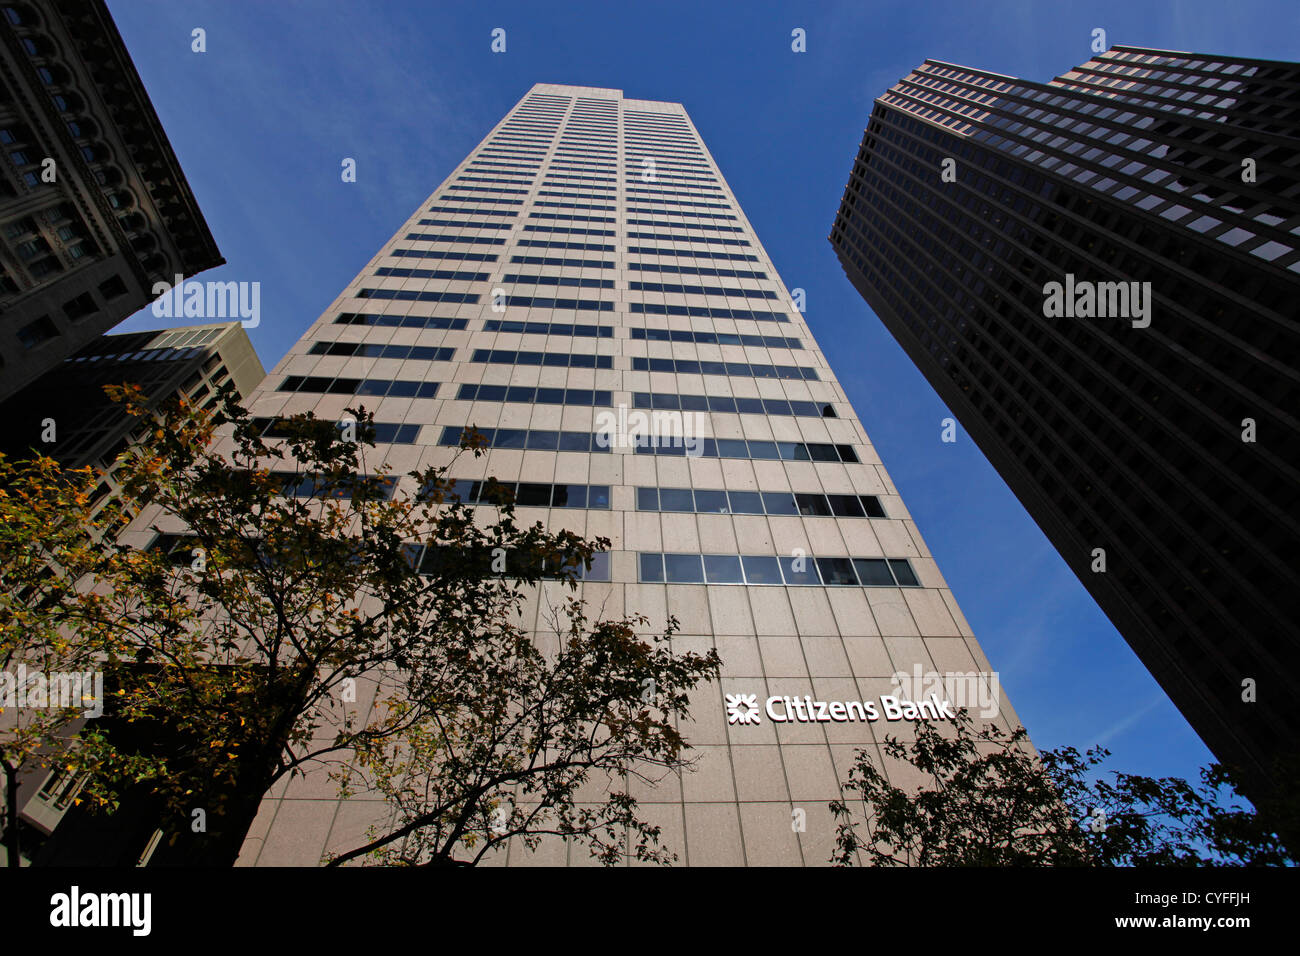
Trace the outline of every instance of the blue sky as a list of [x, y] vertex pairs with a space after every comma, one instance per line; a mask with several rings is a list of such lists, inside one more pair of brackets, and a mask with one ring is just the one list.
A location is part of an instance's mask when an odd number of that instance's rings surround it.
[[[1044, 81], [1088, 59], [1093, 29], [1104, 28], [1109, 43], [1300, 61], [1300, 3], [1279, 2], [980, 2], [712, 3], [491, 3], [108, 0], [116, 22], [228, 265], [204, 278], [261, 282], [262, 325], [250, 334], [268, 370], [432, 190], [535, 81], [622, 88], [627, 96], [684, 103], [788, 286], [807, 290], [807, 318], [1032, 738], [1039, 747], [1106, 745], [1114, 754], [1108, 766], [1136, 773], [1193, 777], [1212, 758], [969, 438], [941, 443], [942, 403], [847, 281], [826, 239], [874, 98], [927, 57]], [[146, 311], [129, 320], [120, 331], [167, 325]], [[357, 183], [340, 182], [342, 158], [357, 159]], [[191, 53], [191, 30], [206, 30], [207, 53]], [[506, 53], [490, 52], [491, 31], [506, 29]], [[807, 53], [791, 52], [791, 30], [806, 30]]]

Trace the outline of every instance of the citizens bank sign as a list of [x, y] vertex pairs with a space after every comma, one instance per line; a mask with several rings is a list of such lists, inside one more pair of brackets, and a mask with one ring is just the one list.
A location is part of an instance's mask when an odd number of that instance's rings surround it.
[[892, 696], [882, 696], [878, 701], [829, 701], [815, 700], [809, 697], [770, 696], [760, 712], [757, 694], [725, 694], [725, 702], [729, 724], [758, 724], [764, 712], [772, 723], [853, 722], [900, 721], [956, 719], [951, 703], [933, 694], [923, 703]]

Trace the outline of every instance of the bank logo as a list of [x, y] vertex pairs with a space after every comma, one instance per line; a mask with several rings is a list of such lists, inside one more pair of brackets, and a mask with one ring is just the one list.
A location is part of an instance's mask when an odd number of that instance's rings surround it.
[[759, 716], [760, 712], [756, 694], [725, 694], [725, 701], [729, 724], [755, 724], [759, 722]]

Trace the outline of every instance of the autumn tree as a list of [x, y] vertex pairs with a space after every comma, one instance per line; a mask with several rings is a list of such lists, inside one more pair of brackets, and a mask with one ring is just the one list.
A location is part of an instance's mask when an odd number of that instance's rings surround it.
[[[494, 731], [485, 714], [463, 719], [454, 702], [477, 709], [492, 697], [466, 698], [468, 689], [493, 687], [503, 671], [540, 677], [525, 634], [510, 622], [527, 594], [549, 578], [572, 590], [608, 541], [519, 523], [507, 494], [496, 494], [497, 508], [471, 507], [450, 475], [454, 461], [399, 476], [370, 459], [376, 430], [365, 408], [349, 409], [343, 423], [296, 415], [267, 427], [228, 397], [213, 415], [179, 403], [161, 412], [145, 440], [119, 459], [115, 471], [129, 501], [144, 508], [164, 547], [109, 545], [78, 591], [76, 642], [103, 662], [116, 728], [77, 747], [77, 769], [88, 774], [85, 794], [110, 806], [128, 787], [157, 801], [171, 860], [216, 865], [233, 864], [265, 793], [278, 781], [333, 759], [376, 759], [384, 746], [406, 746], [427, 754], [433, 738], [449, 760], [529, 746], [547, 754], [571, 741], [572, 724], [548, 718], [482, 747], [473, 735]], [[661, 641], [652, 652], [636, 635], [636, 622], [587, 622], [578, 605], [568, 605], [581, 623], [577, 641], [600, 649], [582, 679], [556, 679], [543, 709], [571, 721], [592, 719], [605, 729], [620, 769], [641, 760], [679, 766], [684, 746], [671, 727], [687, 708], [686, 690], [717, 675], [716, 655], [671, 655]], [[373, 690], [400, 704], [375, 721], [364, 720], [361, 704]], [[135, 389], [115, 393], [133, 415], [152, 420]], [[467, 432], [458, 454], [481, 456], [482, 440]], [[500, 707], [527, 710], [535, 698], [496, 699]], [[497, 788], [462, 799], [461, 806], [496, 797]], [[440, 723], [454, 728], [455, 740], [431, 732]], [[631, 805], [619, 800], [619, 819], [630, 823]], [[527, 694], [525, 683], [514, 681], [511, 693]]]
[[1112, 771], [1110, 780], [1096, 772], [1109, 753], [1099, 746], [1083, 754], [1071, 747], [1035, 754], [1022, 727], [1009, 732], [991, 724], [977, 729], [963, 709], [955, 721], [917, 722], [915, 739], [909, 744], [889, 736], [880, 748], [888, 758], [915, 771], [920, 785], [909, 790], [892, 783], [870, 754], [862, 750], [842, 787], [846, 797], [829, 805], [837, 821], [834, 863], [850, 867], [859, 861], [882, 866], [1009, 866], [1278, 865], [1295, 862], [1277, 831], [1242, 800], [1230, 772], [1216, 764], [1202, 771], [1199, 786], [1178, 778], [1152, 778]]

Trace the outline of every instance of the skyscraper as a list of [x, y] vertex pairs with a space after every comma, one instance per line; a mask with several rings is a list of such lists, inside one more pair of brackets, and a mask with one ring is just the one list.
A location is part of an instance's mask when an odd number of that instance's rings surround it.
[[6, 2], [0, 10], [0, 313], [0, 400], [8, 397], [155, 299], [154, 284], [188, 276], [225, 263], [103, 0], [72, 0], [56, 4]]
[[[154, 409], [179, 396], [196, 405], [212, 409], [223, 386], [232, 386], [238, 399], [245, 400], [266, 374], [240, 321], [147, 331], [103, 335], [0, 404], [0, 416], [8, 425], [0, 440], [0, 450], [14, 460], [28, 457], [34, 449], [59, 461], [66, 469], [91, 466], [105, 473], [93, 496], [95, 510], [121, 507], [113, 465], [118, 455], [143, 431], [140, 423], [104, 393], [104, 385], [138, 384]], [[123, 525], [135, 512], [123, 512]]]
[[1294, 746], [1300, 660], [1300, 521], [1297, 504], [1300, 259], [1300, 64], [1117, 47], [1045, 84], [929, 60], [877, 99], [830, 238], [846, 273], [1216, 756], [1247, 771], [1254, 794], [1268, 791], [1274, 758]]
[[[472, 423], [492, 441], [488, 456], [455, 465], [466, 484], [490, 475], [516, 488], [520, 519], [611, 539], [611, 550], [585, 577], [583, 596], [610, 617], [644, 612], [659, 630], [670, 612], [682, 622], [677, 649], [717, 648], [725, 664], [722, 681], [692, 695], [693, 722], [682, 729], [700, 760], [699, 771], [632, 790], [667, 845], [686, 864], [819, 864], [830, 858], [834, 833], [828, 810], [859, 746], [874, 754], [885, 733], [909, 736], [908, 719], [891, 719], [879, 698], [919, 689], [903, 681], [959, 673], [969, 700], [949, 700], [1007, 725], [1017, 723], [979, 646], [812, 335], [682, 105], [624, 98], [617, 90], [537, 84], [396, 232], [278, 364], [248, 404], [264, 419], [307, 411], [335, 420], [359, 400], [375, 411], [380, 448], [398, 473], [448, 460], [463, 428]], [[324, 852], [355, 848], [384, 809], [375, 799], [339, 801], [333, 781], [315, 772], [268, 795], [240, 860], [247, 865], [316, 864]], [[495, 859], [510, 864], [584, 862], [587, 850], [554, 842], [531, 853], [514, 844]], [[642, 412], [687, 424], [686, 432], [637, 445], [623, 440], [622, 428]], [[881, 708], [878, 722], [866, 719], [864, 701]], [[546, 629], [537, 601], [528, 612]]]

